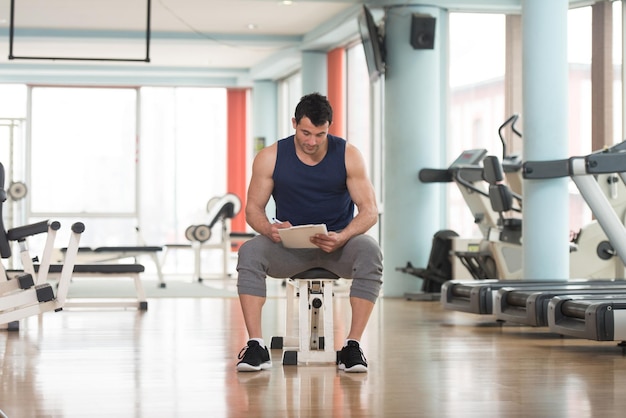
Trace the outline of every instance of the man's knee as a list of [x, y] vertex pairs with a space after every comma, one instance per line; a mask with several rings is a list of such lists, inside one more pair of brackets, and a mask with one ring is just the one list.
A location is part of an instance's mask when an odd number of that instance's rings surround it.
[[375, 303], [379, 295], [382, 283], [382, 272], [383, 268], [382, 259], [382, 252], [379, 245], [375, 239], [368, 235], [361, 235], [352, 238], [346, 246], [344, 250], [344, 255], [347, 256], [347, 260], [351, 260], [352, 268], [351, 277], [353, 281], [350, 292], [350, 296], [367, 300], [371, 302]]
[[353, 242], [349, 251], [354, 255], [354, 268], [355, 277], [364, 278], [375, 280], [382, 276], [382, 252], [378, 243], [371, 236], [363, 235]]
[[266, 292], [265, 277], [261, 260], [263, 256], [263, 252], [262, 248], [264, 244], [262, 241], [267, 238], [263, 236], [256, 236], [241, 245], [238, 252], [238, 259], [236, 268], [238, 272], [237, 285], [239, 294], [246, 294], [256, 296], [265, 296]]
[[360, 256], [367, 257], [374, 257], [377, 259], [382, 259], [382, 253], [379, 245], [377, 241], [372, 237], [368, 235], [359, 235], [352, 238], [347, 245], [350, 247], [350, 251]]
[[240, 247], [238, 253], [238, 260], [237, 269], [244, 267], [258, 266], [266, 256], [267, 249], [272, 243], [266, 236], [259, 235], [243, 243]]
[[260, 236], [257, 236], [245, 242], [239, 247], [238, 254], [238, 259], [244, 258], [244, 259], [248, 258], [259, 252], [254, 250], [258, 245], [259, 240]]

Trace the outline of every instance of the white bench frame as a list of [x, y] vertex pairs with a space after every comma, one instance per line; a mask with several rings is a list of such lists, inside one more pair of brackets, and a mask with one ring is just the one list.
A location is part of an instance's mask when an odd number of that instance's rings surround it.
[[337, 363], [338, 354], [334, 347], [334, 284], [339, 278], [331, 272], [321, 269], [311, 269], [293, 276], [286, 280], [287, 294], [286, 325], [286, 333], [284, 337], [272, 337], [271, 349], [283, 349], [282, 361], [284, 365], [310, 364], [317, 363]]

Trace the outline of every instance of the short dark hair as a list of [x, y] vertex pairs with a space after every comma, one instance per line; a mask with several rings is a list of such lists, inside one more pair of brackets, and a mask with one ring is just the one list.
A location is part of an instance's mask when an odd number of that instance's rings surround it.
[[333, 110], [326, 96], [324, 96], [318, 93], [312, 93], [302, 97], [295, 110], [295, 118], [297, 125], [303, 117], [307, 117], [316, 126], [322, 126], [327, 122], [332, 125]]

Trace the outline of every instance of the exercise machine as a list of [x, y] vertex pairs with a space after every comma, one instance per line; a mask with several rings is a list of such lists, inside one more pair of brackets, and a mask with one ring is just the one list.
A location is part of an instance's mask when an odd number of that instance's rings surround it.
[[[500, 163], [497, 157], [487, 155], [485, 149], [464, 150], [447, 169], [424, 169], [420, 171], [420, 180], [424, 182], [456, 182], [482, 236], [473, 240], [462, 239], [452, 230], [438, 231], [434, 236], [427, 268], [416, 268], [409, 261], [406, 266], [395, 269], [423, 279], [422, 293], [408, 293], [404, 296], [411, 300], [431, 300], [441, 295], [451, 310], [458, 301], [462, 306], [485, 306], [476, 313], [491, 313], [492, 301], [476, 302], [462, 299], [469, 297], [470, 289], [449, 289], [441, 292], [441, 286], [448, 281], [454, 281], [447, 286], [466, 285], [455, 282], [454, 259], [458, 259], [475, 280], [522, 280], [521, 220], [519, 216], [504, 216], [508, 212], [520, 212], [523, 199], [503, 183], [507, 172], [512, 178], [514, 173], [521, 172], [521, 168], [516, 168], [519, 159], [510, 159], [506, 167]], [[593, 221], [579, 232], [576, 242], [571, 244], [572, 254], [570, 268], [573, 276], [588, 278], [613, 277], [622, 264], [614, 255], [605, 235], [597, 221]], [[623, 208], [626, 197], [626, 189], [612, 181], [611, 188], [605, 190], [616, 210]], [[463, 240], [468, 243], [465, 248], [461, 248]], [[492, 298], [490, 289], [487, 294]], [[474, 296], [483, 295], [482, 291]]]
[[[509, 270], [514, 266], [521, 276], [521, 252], [519, 240], [520, 233], [516, 232], [517, 239], [507, 240], [510, 235], [507, 231], [521, 228], [521, 224], [502, 219], [502, 210], [520, 212], [521, 196], [505, 188], [509, 200], [494, 209], [493, 187], [505, 187], [499, 184], [492, 187], [485, 179], [490, 177], [485, 172], [496, 174], [494, 168], [482, 165], [488, 153], [486, 149], [464, 150], [447, 169], [421, 169], [419, 175], [420, 182], [429, 183], [437, 183], [454, 182], [471, 212], [475, 223], [481, 233], [480, 237], [469, 239], [459, 237], [454, 231], [446, 230], [438, 231], [434, 236], [427, 268], [416, 268], [409, 262], [403, 267], [395, 269], [424, 279], [421, 294], [408, 293], [404, 296], [411, 300], [430, 300], [439, 299], [442, 284], [456, 277], [456, 269], [447, 267], [455, 265], [455, 259], [477, 280], [495, 279], [504, 276], [511, 279], [516, 278]], [[513, 177], [521, 170], [520, 160], [516, 157], [506, 157], [506, 171], [499, 165], [498, 178], [493, 180], [493, 184], [503, 181], [505, 175]]]
[[[522, 161], [520, 156], [508, 153], [503, 131], [509, 126], [515, 137], [522, 138], [522, 134], [515, 125], [519, 118], [519, 114], [513, 114], [497, 129], [502, 146], [501, 162], [494, 156], [487, 156], [483, 149], [465, 151], [445, 170], [422, 169], [419, 176], [421, 182], [455, 182], [474, 218], [475, 223], [481, 232], [481, 237], [474, 239], [459, 237], [452, 238], [452, 250], [474, 279], [480, 280], [489, 279], [511, 280], [522, 279], [521, 219], [519, 215], [509, 216], [521, 212]], [[595, 221], [591, 221], [577, 232], [570, 245], [573, 255], [570, 259], [570, 277], [593, 278], [621, 277], [622, 263], [616, 258], [600, 225]], [[603, 173], [598, 176], [598, 182], [616, 211], [626, 217], [626, 187], [615, 173]], [[416, 269], [408, 262], [406, 267], [397, 269], [419, 276], [429, 269]], [[487, 185], [480, 184], [483, 179]]]
[[[4, 190], [4, 167], [0, 162], [0, 254], [3, 259], [8, 259], [12, 256], [11, 243], [18, 243], [20, 251], [21, 270], [7, 269], [0, 262], [0, 295], [12, 294], [0, 303], [0, 307], [8, 308], [18, 303], [24, 304], [28, 294], [23, 292], [18, 294], [14, 291], [35, 288], [39, 298], [46, 301], [55, 300], [57, 304], [62, 300], [63, 306], [75, 306], [80, 304], [72, 302], [66, 302], [67, 292], [63, 288], [68, 287], [72, 279], [83, 276], [112, 276], [121, 277], [128, 276], [134, 279], [137, 296], [136, 306], [142, 310], [147, 309], [147, 301], [139, 276], [144, 270], [144, 266], [139, 264], [78, 264], [79, 253], [85, 253], [84, 248], [74, 247], [66, 247], [61, 250], [62, 257], [56, 256], [55, 241], [57, 232], [61, 226], [58, 221], [43, 221], [13, 228], [6, 231], [2, 222], [2, 210], [3, 204], [6, 200], [6, 194]], [[41, 259], [31, 256], [28, 244], [28, 237], [46, 233], [46, 239]], [[84, 229], [84, 224], [77, 222], [72, 227], [73, 241], [77, 242]], [[121, 301], [112, 303], [108, 302], [103, 304], [119, 306], [135, 306], [134, 302]], [[63, 298], [56, 298], [50, 282], [56, 282], [57, 292]], [[95, 301], [79, 305], [90, 306], [95, 306]], [[71, 265], [71, 270], [66, 273], [67, 265]], [[119, 248], [115, 253], [120, 254]]]
[[[457, 183], [464, 199], [473, 214], [475, 222], [483, 236], [487, 235], [490, 229], [497, 225], [497, 214], [491, 210], [482, 177], [482, 167], [480, 163], [487, 153], [487, 149], [473, 149], [462, 152], [447, 169], [434, 169], [426, 168], [419, 171], [419, 180], [424, 183], [442, 183], [453, 182]], [[422, 279], [422, 293], [408, 293], [404, 296], [411, 300], [432, 300], [438, 298], [441, 286], [444, 282], [454, 277], [453, 265], [454, 257], [451, 253], [453, 249], [453, 239], [459, 236], [454, 230], [441, 230], [434, 235], [427, 268], [414, 267], [410, 261], [404, 266], [395, 269]], [[474, 270], [472, 265], [466, 264], [466, 268], [481, 278], [486, 278], [487, 273], [478, 272], [478, 266]], [[461, 260], [465, 259], [460, 255]]]
[[555, 296], [566, 294], [571, 295], [608, 295], [623, 294], [626, 298], [626, 280], [620, 279], [612, 281], [596, 280], [583, 284], [559, 283], [561, 284], [528, 286], [524, 288], [506, 287], [499, 289], [495, 294], [493, 310], [496, 320], [538, 327], [548, 327], [548, 305]]
[[[47, 283], [47, 276], [57, 231], [60, 227], [60, 223], [56, 221], [43, 221], [6, 230], [3, 223], [3, 204], [6, 200], [6, 193], [4, 189], [4, 167], [0, 162], [0, 253], [1, 259], [8, 259], [12, 256], [11, 243], [15, 242], [19, 244], [21, 261], [24, 269], [19, 271], [5, 269], [4, 265], [0, 262], [0, 325], [9, 330], [19, 330], [19, 320], [29, 316], [51, 311], [58, 311], [63, 308], [77, 253], [81, 234], [84, 230], [84, 226], [81, 222], [73, 224], [68, 249], [68, 258], [63, 266], [61, 277], [56, 294], [50, 283]], [[30, 255], [27, 240], [30, 236], [47, 233], [46, 242], [43, 253], [41, 263], [42, 268], [38, 275], [34, 268], [33, 259]]]
[[[505, 288], [513, 288], [518, 289], [531, 288], [539, 286], [554, 285], [564, 284], [564, 280], [506, 280], [489, 279], [478, 281], [448, 281], [442, 286], [441, 301], [442, 305], [445, 309], [481, 315], [493, 315], [494, 311], [495, 299], [498, 290]], [[587, 284], [588, 280], [580, 279], [568, 281], [572, 284]]]
[[442, 284], [453, 277], [453, 264], [452, 243], [454, 238], [459, 236], [456, 232], [451, 230], [441, 230], [436, 232], [433, 238], [428, 263], [426, 268], [416, 268], [409, 261], [405, 267], [395, 269], [416, 276], [422, 279], [422, 293], [405, 293], [406, 300], [426, 300], [430, 301], [439, 299]]
[[[148, 310], [148, 303], [141, 279], [141, 274], [145, 271], [145, 267], [141, 264], [123, 264], [113, 263], [79, 264], [75, 263], [72, 274], [72, 280], [80, 278], [103, 278], [107, 279], [116, 278], [127, 278], [133, 281], [135, 292], [135, 298], [91, 298], [80, 301], [69, 298], [65, 304], [67, 308], [79, 307], [83, 308], [122, 307], [136, 308], [141, 311]], [[51, 264], [47, 276], [52, 281], [57, 281], [58, 286], [63, 278], [63, 270], [67, 262], [67, 258], [64, 264]], [[36, 271], [41, 271], [40, 266], [35, 265]]]
[[[25, 272], [36, 278], [34, 286], [27, 289], [17, 290], [0, 296], [0, 324], [6, 324], [9, 330], [19, 330], [19, 320], [27, 317], [52, 311], [59, 312], [65, 305], [66, 299], [81, 235], [84, 230], [84, 224], [77, 222], [71, 226], [71, 234], [68, 249], [68, 255], [62, 269], [56, 292], [51, 284], [46, 281], [46, 271], [41, 270], [39, 278], [34, 270]], [[22, 227], [16, 233], [15, 228], [7, 232], [7, 237], [16, 238], [24, 242], [27, 237], [39, 233], [42, 223]], [[19, 233], [19, 238], [14, 235]], [[30, 265], [25, 268], [30, 269]]]
[[[452, 281], [445, 283], [442, 289], [442, 305], [447, 309], [479, 314], [494, 314], [494, 305], [496, 310], [495, 314], [502, 319], [533, 322], [532, 313], [528, 312], [528, 318], [522, 315], [519, 311], [527, 309], [526, 302], [520, 302], [519, 293], [510, 297], [511, 306], [507, 305], [508, 295], [503, 299], [496, 300], [498, 290], [504, 287], [517, 288], [522, 287], [527, 295], [532, 291], [527, 287], [549, 285], [560, 286], [564, 285], [563, 281], [533, 283], [515, 276], [513, 281], [507, 279], [482, 282], [474, 282]], [[624, 265], [623, 260], [615, 249], [606, 225], [602, 225], [600, 218], [596, 215], [598, 219], [581, 230], [570, 254], [570, 274], [585, 278], [573, 283], [570, 279], [569, 284], [579, 285], [581, 280], [591, 280], [595, 282], [608, 277], [622, 280]], [[626, 194], [624, 187], [624, 174], [614, 174], [621, 169], [613, 163], [602, 171], [595, 168], [593, 174], [584, 180], [572, 177], [576, 185], [585, 190], [591, 189], [601, 196], [593, 199], [605, 202], [606, 207], [613, 215], [610, 219], [617, 219], [622, 230], [622, 222], [614, 212], [624, 213], [624, 198]], [[589, 155], [595, 165], [599, 164], [598, 156], [618, 158], [626, 147], [626, 141], [601, 152]], [[530, 176], [547, 175], [540, 169], [535, 169], [535, 162], [523, 166], [533, 173], [524, 172], [524, 177]], [[496, 201], [504, 195], [498, 191], [491, 199]], [[567, 166], [567, 160], [554, 163], [558, 167]], [[508, 316], [505, 311], [511, 314], [517, 310], [517, 317]], [[581, 189], [581, 193], [589, 205], [589, 199]], [[546, 162], [537, 162], [541, 168], [546, 166]], [[623, 180], [618, 183], [616, 178]], [[595, 215], [594, 207], [590, 206]], [[580, 265], [584, 267], [573, 268]]]
[[[422, 279], [422, 293], [406, 293], [406, 297], [411, 300], [434, 300], [439, 297], [442, 284], [457, 277], [457, 267], [454, 261], [458, 259], [474, 279], [482, 280], [499, 278], [510, 273], [498, 272], [498, 264], [501, 270], [507, 263], [498, 260], [507, 257], [513, 258], [508, 264], [518, 263], [521, 269], [521, 255], [515, 250], [511, 251], [506, 248], [493, 248], [490, 244], [494, 235], [499, 239], [501, 228], [502, 215], [493, 206], [490, 195], [485, 184], [485, 173], [482, 162], [487, 154], [487, 149], [471, 149], [462, 152], [447, 169], [422, 169], [419, 173], [419, 180], [424, 183], [440, 183], [455, 182], [474, 219], [474, 223], [480, 231], [482, 237], [469, 239], [459, 237], [455, 231], [447, 230], [438, 231], [434, 236], [428, 263], [426, 268], [414, 267], [410, 261], [403, 267], [395, 269], [418, 277]], [[511, 130], [519, 139], [523, 136], [515, 126], [519, 118], [519, 114], [513, 114], [497, 129], [502, 146], [502, 168], [508, 182], [514, 185], [514, 191], [508, 193], [518, 201], [518, 206], [512, 206], [506, 209], [520, 212], [521, 192], [521, 160], [519, 156], [507, 153], [507, 147], [503, 132], [506, 127], [510, 126]]]
[[[504, 177], [498, 158], [494, 156], [486, 156], [483, 161], [483, 177], [489, 184], [488, 194], [492, 210], [500, 215], [497, 226], [490, 229], [479, 250], [473, 253], [469, 251], [458, 255], [464, 257], [464, 265], [473, 264], [482, 268], [473, 276], [478, 279], [489, 278], [505, 280], [522, 279], [522, 220], [519, 215], [511, 216], [507, 214], [514, 212], [520, 212], [519, 207], [523, 203], [521, 197], [515, 195], [503, 181]], [[600, 224], [594, 219], [581, 228], [574, 240], [570, 242], [570, 277], [589, 278], [598, 278], [615, 277], [623, 268], [623, 264], [615, 255]], [[613, 190], [603, 190], [608, 197], [610, 194], [611, 203], [616, 211], [622, 211], [626, 200], [626, 187], [613, 181], [610, 183]], [[608, 184], [610, 176], [606, 174], [597, 181]], [[494, 270], [484, 266], [495, 266], [496, 276], [493, 275]]]
[[[524, 177], [532, 179], [556, 178], [569, 176], [572, 180], [591, 209], [607, 236], [612, 249], [626, 267], [626, 228], [594, 177], [600, 174], [615, 173], [626, 182], [626, 140], [605, 150], [582, 157], [574, 157], [564, 160], [528, 162], [524, 164]], [[555, 296], [548, 304], [548, 325], [550, 330], [559, 334], [601, 341], [626, 341], [626, 297], [617, 293], [611, 295], [590, 293], [585, 295]]]
[[[623, 142], [610, 148], [586, 157], [574, 158], [564, 161], [529, 163], [526, 169], [530, 178], [549, 178], [570, 175], [588, 204], [597, 215], [598, 223], [604, 229], [609, 228], [614, 241], [621, 242], [619, 231], [626, 232], [623, 226], [623, 221], [616, 215], [623, 212], [623, 206], [617, 206], [610, 203], [610, 199], [615, 197], [615, 189], [608, 193], [602, 189], [602, 185], [614, 188], [623, 174], [624, 168], [619, 167], [618, 161], [624, 160], [626, 146]], [[590, 299], [597, 297], [603, 299], [618, 298], [620, 294], [626, 293], [625, 285], [626, 281], [619, 279], [607, 285], [594, 281], [590, 288], [576, 289], [567, 284], [556, 285], [543, 288], [519, 290], [514, 288], [500, 290], [496, 296], [495, 315], [498, 319], [538, 326], [549, 326], [550, 302], [554, 297], [565, 294]], [[613, 250], [612, 239], [598, 246], [598, 254], [607, 251], [614, 255], [620, 253]], [[601, 180], [595, 181], [594, 177], [601, 179], [600, 175], [608, 175], [613, 181], [605, 182]], [[582, 309], [594, 305], [581, 301]], [[577, 322], [564, 319], [564, 323], [571, 324]], [[624, 263], [624, 258], [620, 256], [618, 260]], [[567, 309], [571, 313], [577, 311]], [[616, 272], [619, 277], [624, 276]], [[561, 326], [555, 324], [554, 328]], [[577, 168], [577, 174], [573, 171]]]
[[550, 331], [560, 334], [585, 339], [599, 341], [620, 341], [620, 347], [626, 347], [626, 293], [609, 295], [601, 295], [593, 293], [574, 295], [568, 294], [553, 296], [548, 305], [548, 324]]
[[[66, 307], [135, 307], [140, 310], [147, 310], [148, 304], [141, 277], [145, 270], [145, 266], [137, 262], [138, 257], [147, 255], [151, 257], [156, 266], [160, 287], [164, 288], [165, 284], [157, 254], [163, 248], [156, 246], [113, 246], [109, 247], [79, 247], [72, 278], [129, 278], [133, 281], [135, 292], [135, 298], [128, 300], [124, 299], [112, 300], [96, 300], [92, 298], [88, 301], [79, 301], [70, 299], [66, 303]], [[34, 265], [35, 271], [46, 270], [51, 280], [60, 280], [63, 266], [61, 262], [65, 260], [68, 248], [60, 248], [55, 263], [45, 267], [41, 265]], [[134, 263], [122, 263], [121, 260], [132, 258]]]
[[[78, 253], [78, 263], [85, 265], [92, 264], [111, 264], [116, 265], [121, 261], [128, 259], [132, 259], [134, 263], [125, 265], [140, 265], [137, 260], [141, 257], [149, 257], [154, 264], [157, 272], [158, 285], [161, 289], [166, 287], [165, 279], [162, 272], [161, 265], [158, 255], [164, 248], [160, 246], [153, 246], [142, 245], [138, 246], [106, 246], [93, 248], [91, 247], [80, 247]], [[64, 258], [65, 248], [60, 250], [62, 256], [57, 258], [58, 263]], [[145, 271], [142, 268], [141, 272]]]
[[[228, 193], [222, 196], [211, 198], [207, 204], [207, 223], [190, 225], [185, 231], [185, 238], [191, 243], [187, 244], [166, 244], [163, 258], [161, 262], [165, 263], [167, 256], [171, 250], [192, 250], [194, 255], [194, 280], [203, 281], [201, 270], [202, 256], [202, 250], [222, 250], [222, 272], [219, 278], [226, 278], [230, 276], [229, 267], [231, 254], [233, 246], [241, 244], [257, 234], [251, 233], [231, 232], [231, 221], [239, 212], [241, 208], [241, 200], [234, 194]], [[218, 242], [209, 241], [213, 235], [213, 228], [220, 225], [220, 238]]]

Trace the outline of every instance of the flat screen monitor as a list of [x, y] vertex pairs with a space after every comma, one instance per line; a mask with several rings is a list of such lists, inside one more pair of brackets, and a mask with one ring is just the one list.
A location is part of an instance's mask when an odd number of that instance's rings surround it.
[[385, 69], [384, 58], [383, 40], [378, 28], [369, 9], [364, 5], [362, 10], [358, 18], [359, 29], [362, 42], [364, 49], [369, 75], [372, 82], [377, 80], [383, 74]]

